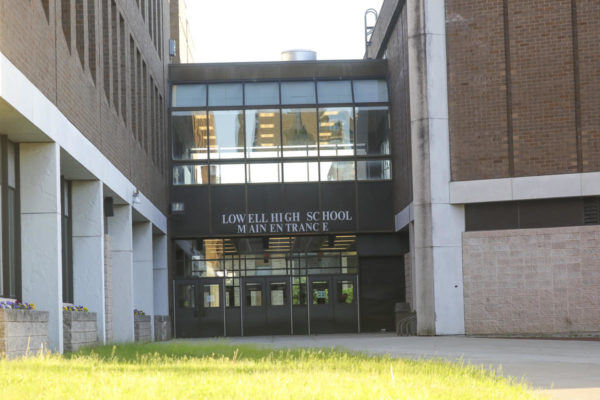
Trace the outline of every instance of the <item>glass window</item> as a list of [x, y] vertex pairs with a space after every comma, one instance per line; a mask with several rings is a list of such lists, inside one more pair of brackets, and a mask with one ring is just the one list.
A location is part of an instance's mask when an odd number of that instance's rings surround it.
[[281, 82], [281, 100], [282, 104], [315, 104], [316, 102], [314, 82], [310, 81], [304, 82]]
[[345, 281], [337, 281], [337, 302], [343, 304], [350, 304], [354, 303], [354, 285], [352, 281], [348, 281], [344, 280]]
[[225, 290], [226, 298], [225, 296], [226, 303], [226, 307], [240, 307], [240, 295], [239, 291], [240, 289], [240, 285], [239, 278], [230, 278], [226, 280], [226, 285]]
[[206, 85], [202, 84], [185, 84], [181, 85], [172, 85], [172, 99], [171, 103], [172, 107], [202, 107], [206, 106]]
[[387, 180], [391, 179], [391, 164], [390, 160], [368, 160], [364, 161], [357, 161], [357, 176], [358, 180]]
[[275, 109], [263, 109], [259, 110], [246, 110], [245, 114], [246, 138], [246, 147], [247, 157], [252, 158], [279, 157], [281, 153], [280, 120], [280, 111]]
[[388, 107], [356, 107], [356, 151], [357, 155], [385, 155], [390, 154], [390, 131]]
[[312, 284], [312, 304], [329, 304], [329, 298], [328, 281], [314, 281]]
[[312, 108], [306, 109], [286, 109], [282, 110], [282, 131], [283, 153], [284, 157], [292, 157], [313, 156], [317, 156], [317, 114], [316, 109]]
[[354, 165], [354, 161], [320, 161], [320, 171], [321, 181], [343, 181], [354, 180], [355, 174]]
[[184, 112], [173, 112], [171, 120], [172, 127], [173, 155], [173, 160], [194, 160], [207, 159], [208, 134], [207, 115], [205, 111], [186, 111]]
[[211, 159], [219, 159], [244, 158], [244, 148], [243, 111], [226, 110], [224, 111], [212, 111], [208, 113], [209, 149]]
[[211, 284], [209, 285], [204, 285], [204, 308], [216, 308], [220, 307], [220, 284]]
[[243, 95], [242, 84], [228, 83], [226, 84], [212, 84], [208, 86], [208, 102], [209, 106], [241, 106], [243, 102]]
[[248, 183], [261, 183], [280, 182], [282, 181], [281, 172], [281, 165], [278, 163], [254, 163], [252, 164], [248, 164]]
[[292, 280], [292, 289], [293, 305], [307, 305], [307, 296], [306, 277], [293, 277]]
[[350, 107], [345, 107], [341, 108], [321, 108], [319, 112], [319, 143], [321, 156], [350, 156], [354, 154], [354, 126], [353, 109]]
[[388, 102], [388, 95], [387, 84], [385, 80], [357, 80], [353, 82], [355, 103], [369, 102]]
[[173, 167], [173, 184], [176, 185], [204, 184], [208, 184], [209, 170], [208, 165], [178, 165]]
[[287, 162], [283, 164], [284, 180], [286, 182], [315, 182], [319, 180], [318, 162]]
[[245, 183], [245, 168], [244, 164], [210, 164], [210, 184], [234, 184]]
[[250, 106], [259, 105], [274, 105], [279, 104], [279, 85], [275, 82], [263, 82], [259, 83], [245, 83], [245, 104]]
[[246, 283], [246, 306], [255, 307], [262, 306], [262, 285], [258, 283]]
[[177, 293], [177, 303], [179, 308], [188, 308], [193, 309], [196, 307], [195, 302], [195, 285], [189, 284], [179, 285]]
[[317, 83], [318, 102], [321, 104], [342, 103], [352, 103], [352, 93], [350, 81], [321, 81]]
[[271, 306], [283, 306], [287, 304], [287, 292], [286, 288], [287, 286], [285, 282], [278, 282], [276, 283], [270, 283]]

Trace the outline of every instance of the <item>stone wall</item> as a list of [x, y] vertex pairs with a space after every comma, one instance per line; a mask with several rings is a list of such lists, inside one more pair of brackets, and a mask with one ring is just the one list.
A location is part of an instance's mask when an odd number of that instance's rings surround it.
[[44, 311], [20, 310], [16, 310], [0, 309], [0, 357], [5, 355], [9, 358], [14, 358], [31, 354], [35, 354], [43, 350], [47, 350], [48, 336], [48, 312]]
[[98, 344], [97, 314], [92, 312], [63, 311], [63, 327], [64, 351], [76, 351], [80, 348], [86, 346], [93, 346]]
[[171, 330], [171, 325], [169, 316], [156, 315], [154, 318], [154, 333], [155, 341], [166, 341], [172, 339]]
[[147, 315], [142, 316], [134, 315], [134, 326], [135, 342], [143, 342], [152, 341], [151, 322], [151, 316]]
[[413, 299], [412, 271], [411, 253], [406, 253], [404, 256], [404, 261], [405, 283], [405, 302], [409, 304], [412, 312], [415, 309]]
[[561, 335], [600, 334], [600, 226], [582, 226], [578, 227], [468, 232], [463, 234], [463, 265], [465, 308], [465, 326], [467, 334], [528, 334]]

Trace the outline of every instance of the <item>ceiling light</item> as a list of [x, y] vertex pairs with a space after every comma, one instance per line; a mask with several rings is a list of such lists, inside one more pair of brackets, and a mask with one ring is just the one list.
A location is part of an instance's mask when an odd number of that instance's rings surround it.
[[275, 113], [271, 112], [262, 112], [257, 114], [259, 115], [257, 116], [262, 117], [274, 117]]
[[274, 128], [275, 125], [273, 124], [259, 124], [259, 127], [262, 128]]

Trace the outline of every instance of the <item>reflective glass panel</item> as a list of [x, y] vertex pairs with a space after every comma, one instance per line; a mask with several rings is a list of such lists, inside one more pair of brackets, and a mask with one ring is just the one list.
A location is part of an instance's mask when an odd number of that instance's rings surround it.
[[315, 104], [316, 102], [314, 82], [310, 81], [306, 82], [281, 82], [281, 100], [282, 104]]
[[321, 156], [348, 156], [354, 154], [354, 124], [353, 109], [350, 107], [345, 107], [341, 108], [321, 108], [319, 112], [319, 143]]
[[284, 180], [286, 182], [315, 182], [319, 180], [318, 171], [318, 162], [288, 162], [283, 164]]
[[261, 183], [280, 182], [282, 181], [281, 172], [281, 165], [277, 163], [253, 163], [248, 165], [248, 183]]
[[313, 156], [317, 156], [317, 112], [313, 107], [308, 109], [282, 109], [282, 130], [283, 152], [284, 157], [292, 157]]
[[388, 102], [388, 95], [387, 84], [385, 80], [353, 80], [354, 90], [354, 97], [356, 103], [367, 102]]
[[337, 281], [337, 302], [343, 304], [350, 304], [354, 303], [354, 285], [352, 281], [347, 281]]
[[343, 181], [354, 180], [355, 174], [354, 165], [354, 161], [320, 161], [320, 171], [321, 181]]
[[270, 283], [271, 306], [283, 306], [287, 304], [287, 289], [286, 291], [287, 286], [285, 282]]
[[204, 285], [204, 308], [216, 308], [220, 307], [220, 285], [216, 284], [211, 284], [209, 285]]
[[365, 161], [357, 161], [357, 176], [358, 180], [387, 180], [391, 179], [391, 160], [367, 160]]
[[255, 307], [262, 306], [262, 285], [258, 283], [246, 283], [246, 306]]
[[279, 157], [281, 153], [280, 120], [280, 111], [277, 109], [262, 109], [260, 110], [246, 110], [245, 115], [246, 121], [246, 150], [248, 159], [249, 158]]
[[210, 164], [210, 180], [211, 184], [232, 184], [245, 183], [245, 168], [244, 164]]
[[243, 111], [226, 110], [224, 111], [212, 111], [208, 113], [209, 149], [211, 159], [219, 159], [244, 158], [244, 148]]
[[208, 182], [209, 169], [208, 165], [178, 165], [173, 167], [173, 185], [207, 184]]
[[327, 281], [313, 281], [312, 284], [312, 304], [329, 304], [329, 290]]
[[293, 282], [292, 289], [293, 305], [307, 305], [307, 292], [306, 277], [294, 277], [292, 281]]
[[226, 295], [225, 299], [226, 303], [226, 307], [240, 307], [240, 295], [239, 291], [240, 289], [239, 285], [240, 285], [239, 279], [226, 279], [225, 293]]
[[385, 155], [390, 154], [390, 131], [388, 107], [356, 107], [356, 151], [357, 155]]
[[275, 82], [259, 82], [255, 83], [245, 83], [245, 105], [274, 105], [279, 104], [279, 85]]
[[208, 86], [208, 102], [209, 106], [241, 106], [243, 101], [243, 95], [242, 84], [230, 83], [225, 84], [212, 84]]
[[177, 295], [177, 303], [179, 308], [191, 308], [191, 309], [195, 308], [195, 285], [189, 284], [184, 285], [179, 285]]
[[318, 101], [320, 104], [343, 103], [352, 103], [352, 93], [350, 81], [319, 81], [317, 84]]
[[172, 107], [202, 107], [206, 106], [206, 85], [202, 84], [184, 84], [180, 85], [172, 85], [172, 94], [171, 103]]
[[199, 160], [207, 158], [208, 135], [207, 116], [206, 111], [185, 111], [181, 112], [172, 112], [172, 122], [173, 160]]

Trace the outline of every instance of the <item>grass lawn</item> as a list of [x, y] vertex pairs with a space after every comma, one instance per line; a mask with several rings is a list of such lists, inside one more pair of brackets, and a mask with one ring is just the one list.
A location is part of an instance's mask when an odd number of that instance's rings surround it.
[[168, 343], [138, 344], [98, 347], [63, 356], [49, 355], [10, 361], [0, 358], [0, 399], [233, 399], [353, 399], [533, 399], [540, 398], [524, 386], [515, 384], [481, 369], [436, 361], [412, 361], [380, 357], [371, 357], [360, 354], [318, 349], [278, 350], [249, 346], [229, 345], [225, 340], [209, 343], [197, 343], [175, 341]]

